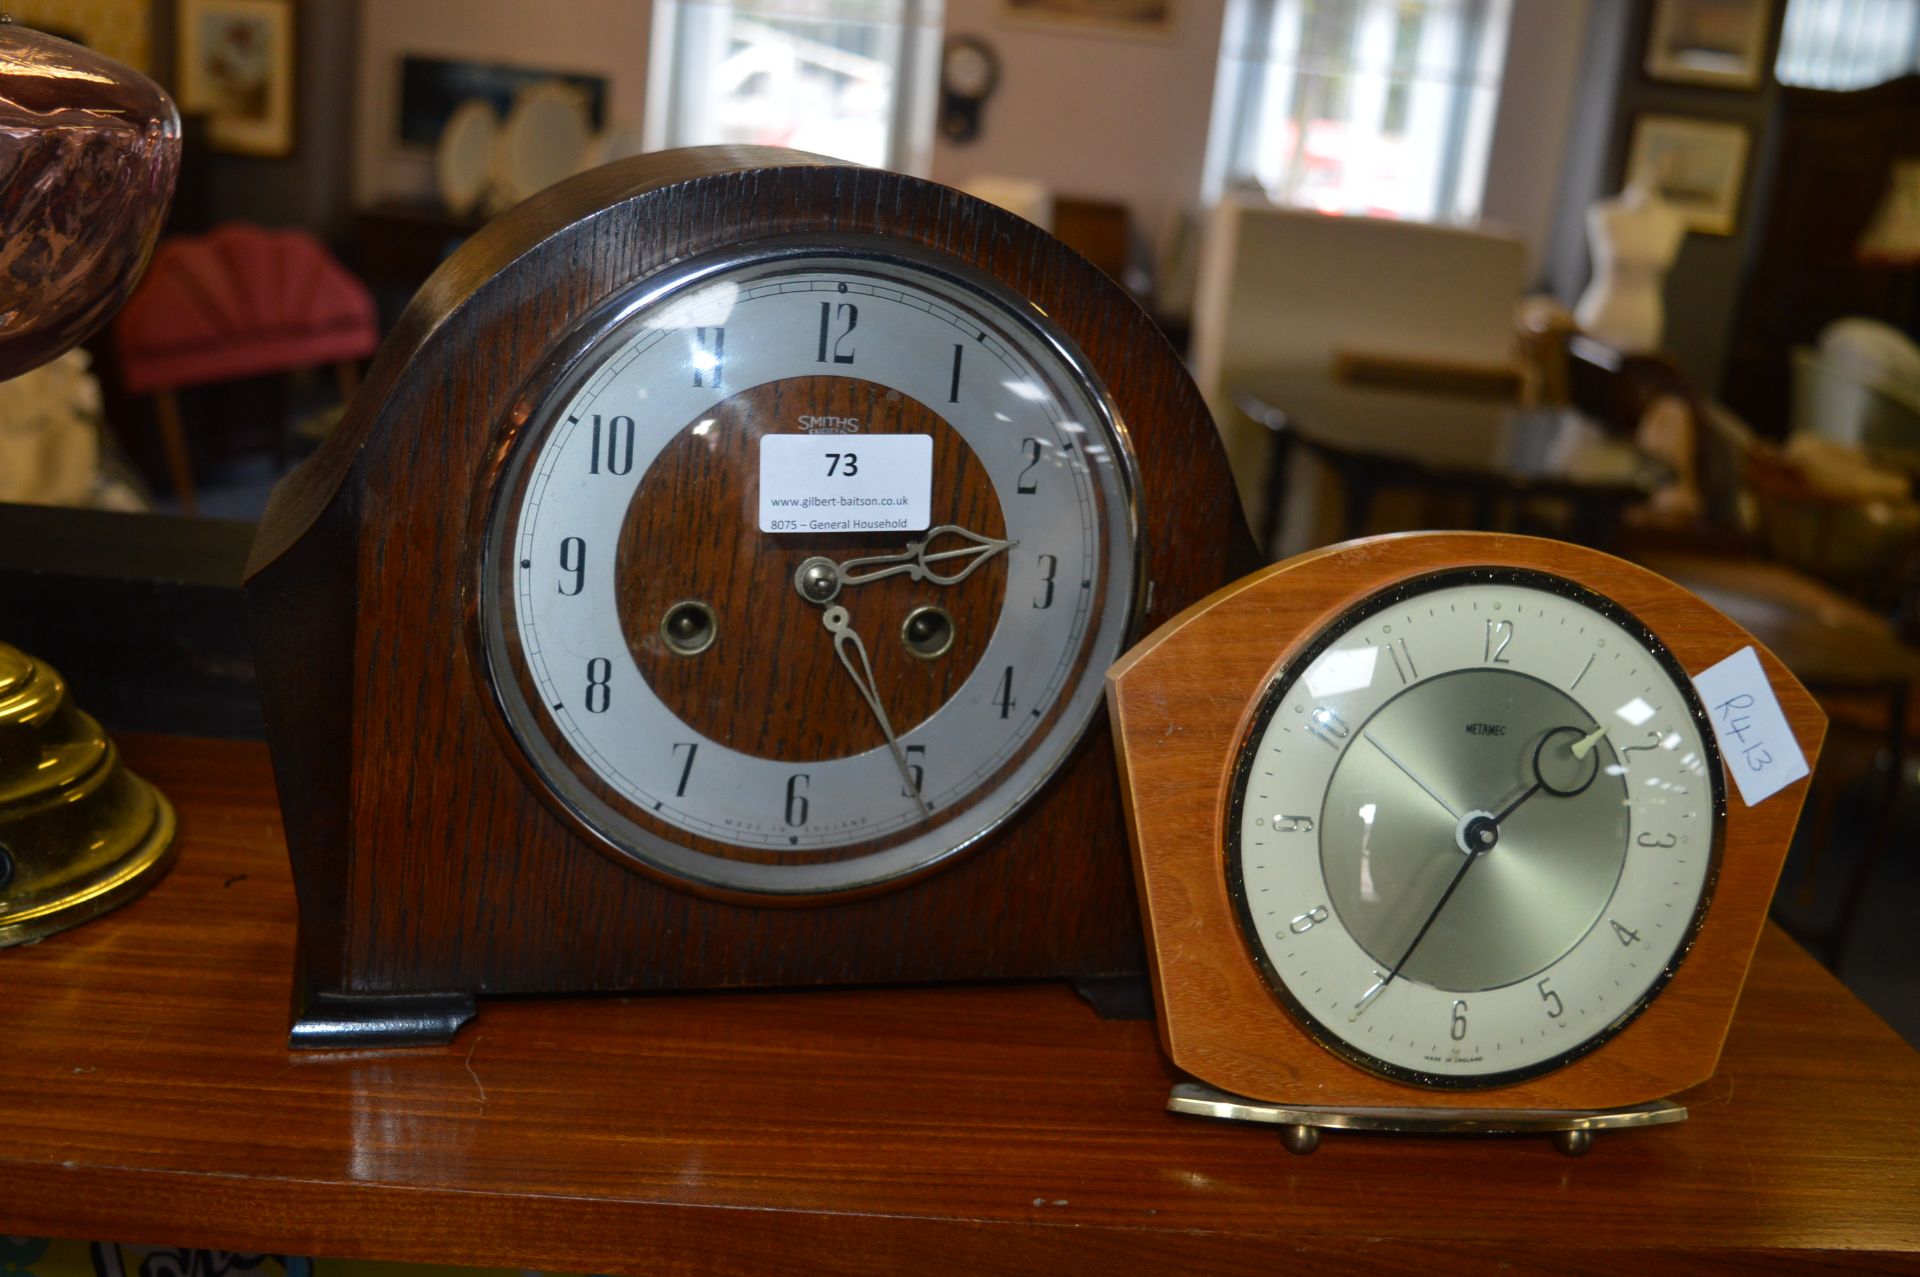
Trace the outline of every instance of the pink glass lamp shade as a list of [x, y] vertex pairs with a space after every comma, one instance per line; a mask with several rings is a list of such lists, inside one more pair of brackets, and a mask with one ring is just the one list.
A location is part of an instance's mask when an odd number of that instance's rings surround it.
[[180, 116], [160, 86], [126, 66], [80, 46], [18, 26], [0, 16], [0, 379], [10, 378], [55, 358], [101, 327], [125, 300], [146, 266], [173, 195], [181, 149]]

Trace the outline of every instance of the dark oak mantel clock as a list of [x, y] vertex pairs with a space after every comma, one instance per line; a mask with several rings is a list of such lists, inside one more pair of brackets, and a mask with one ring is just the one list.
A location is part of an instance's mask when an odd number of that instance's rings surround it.
[[1713, 1073], [1825, 732], [1825, 717], [1795, 678], [1741, 628], [1687, 591], [1636, 565], [1579, 547], [1514, 536], [1449, 532], [1374, 538], [1303, 555], [1226, 588], [1164, 624], [1109, 672], [1109, 692], [1165, 1051], [1191, 1077], [1169, 1100], [1174, 1111], [1278, 1124], [1295, 1151], [1311, 1151], [1322, 1128], [1552, 1133], [1564, 1151], [1582, 1152], [1595, 1130], [1680, 1121], [1687, 1110], [1670, 1098]]
[[1029, 977], [1137, 977], [1145, 964], [1102, 714], [1102, 674], [1137, 634], [1252, 565], [1253, 549], [1212, 424], [1172, 349], [1118, 286], [1029, 223], [948, 188], [790, 152], [714, 147], [640, 157], [563, 182], [485, 227], [440, 268], [399, 322], [335, 436], [276, 492], [251, 555], [247, 588], [262, 695], [299, 897], [302, 964], [295, 1044], [442, 1040], [473, 1014], [476, 995]]

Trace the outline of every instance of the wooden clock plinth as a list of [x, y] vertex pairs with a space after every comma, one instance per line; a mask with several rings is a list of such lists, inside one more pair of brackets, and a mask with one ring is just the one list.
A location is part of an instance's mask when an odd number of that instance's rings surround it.
[[1161, 627], [1110, 671], [1108, 688], [1143, 913], [1147, 920], [1162, 1043], [1176, 1066], [1220, 1091], [1272, 1104], [1323, 1109], [1593, 1112], [1664, 1099], [1712, 1075], [1808, 785], [1803, 778], [1751, 808], [1729, 791], [1721, 826], [1724, 842], [1701, 919], [1663, 986], [1594, 1049], [1535, 1077], [1462, 1091], [1396, 1080], [1343, 1059], [1314, 1037], [1262, 977], [1230, 899], [1227, 863], [1229, 796], [1237, 760], [1267, 690], [1334, 621], [1385, 589], [1440, 574], [1491, 568], [1545, 574], [1614, 603], [1655, 637], [1690, 676], [1752, 645], [1810, 768], [1824, 735], [1826, 719], [1796, 679], [1743, 629], [1681, 588], [1640, 567], [1593, 551], [1528, 538], [1481, 534], [1408, 534], [1331, 547], [1274, 566], [1213, 594]]

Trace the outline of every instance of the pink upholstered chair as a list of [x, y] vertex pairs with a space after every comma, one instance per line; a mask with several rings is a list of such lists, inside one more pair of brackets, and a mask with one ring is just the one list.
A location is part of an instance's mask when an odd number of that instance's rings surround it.
[[178, 237], [162, 242], [147, 275], [114, 322], [114, 337], [126, 389], [133, 394], [153, 394], [170, 474], [184, 512], [197, 512], [192, 475], [176, 392], [190, 387], [329, 364], [337, 367], [342, 397], [350, 397], [358, 383], [358, 361], [372, 355], [378, 341], [375, 305], [370, 292], [309, 233], [232, 223], [201, 236]]

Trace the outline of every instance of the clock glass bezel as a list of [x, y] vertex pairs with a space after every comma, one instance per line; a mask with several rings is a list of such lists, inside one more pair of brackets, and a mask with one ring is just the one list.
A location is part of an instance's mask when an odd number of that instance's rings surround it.
[[[668, 883], [716, 898], [759, 904], [826, 903], [892, 889], [937, 871], [989, 839], [1031, 802], [1082, 745], [1103, 704], [1101, 672], [1132, 640], [1147, 588], [1146, 547], [1139, 516], [1137, 463], [1124, 418], [1109, 389], [1065, 331], [1035, 305], [972, 263], [913, 243], [879, 236], [808, 233], [748, 241], [675, 264], [634, 283], [595, 309], [561, 338], [514, 397], [493, 458], [475, 538], [473, 641], [490, 718], [516, 767], [570, 827], [622, 861]], [[1087, 479], [1100, 493], [1100, 598], [1077, 648], [1081, 670], [1052, 701], [1033, 744], [968, 795], [994, 810], [987, 821], [952, 819], [965, 836], [928, 838], [949, 822], [922, 822], [904, 842], [807, 871], [771, 875], [755, 865], [737, 871], [644, 826], [624, 827], [566, 779], [569, 766], [537, 727], [537, 715], [513, 682], [513, 655], [503, 611], [512, 604], [501, 578], [524, 475], [565, 407], [648, 318], [716, 277], [797, 268], [867, 271], [883, 279], [890, 269], [963, 300], [1050, 379], [1057, 375], [1091, 418], [1084, 428], [1109, 446], [1099, 463], [1111, 477]], [[860, 865], [857, 876], [836, 866]]]

